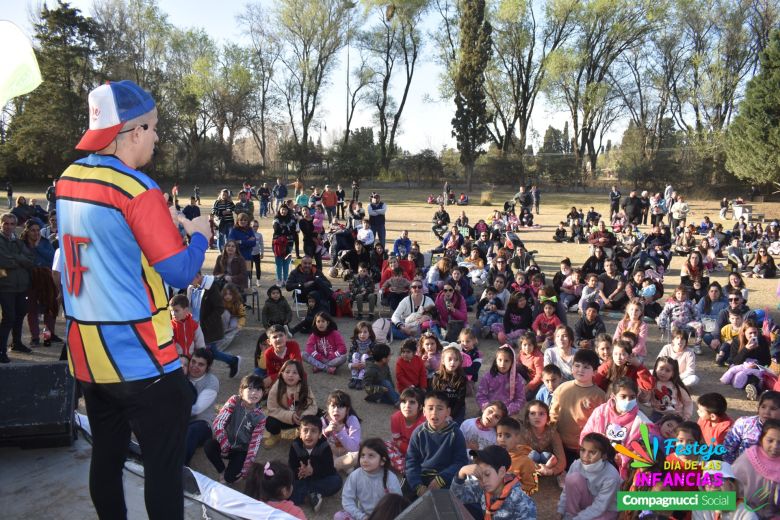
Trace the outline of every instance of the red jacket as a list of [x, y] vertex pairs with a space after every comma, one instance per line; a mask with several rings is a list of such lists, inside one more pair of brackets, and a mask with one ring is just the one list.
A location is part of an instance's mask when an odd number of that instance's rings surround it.
[[707, 418], [703, 419], [701, 418], [697, 421], [702, 431], [704, 442], [709, 445], [718, 444], [723, 444], [725, 439], [726, 435], [734, 424], [734, 420], [726, 414], [720, 417], [718, 423], [712, 424]]
[[396, 363], [396, 379], [398, 392], [400, 393], [407, 388], [414, 386], [424, 390], [427, 389], [427, 373], [424, 362], [419, 356], [415, 355], [410, 362], [399, 357]]
[[390, 425], [393, 443], [404, 456], [406, 455], [411, 436], [416, 428], [426, 420], [424, 416], [421, 412], [417, 421], [410, 426], [407, 426], [405, 418], [400, 411], [395, 411], [391, 417], [391, 425]]
[[184, 321], [180, 321], [173, 319], [171, 320], [174, 342], [180, 346], [185, 357], [190, 358], [193, 352], [189, 352], [195, 340], [195, 333], [199, 326], [198, 322], [192, 317], [192, 314], [188, 314]]
[[279, 358], [272, 347], [266, 349], [263, 355], [265, 359], [265, 367], [268, 375], [274, 382], [278, 378], [279, 372], [283, 364], [289, 359], [302, 360], [301, 352], [299, 345], [296, 341], [288, 340], [286, 344], [286, 352], [284, 358]]

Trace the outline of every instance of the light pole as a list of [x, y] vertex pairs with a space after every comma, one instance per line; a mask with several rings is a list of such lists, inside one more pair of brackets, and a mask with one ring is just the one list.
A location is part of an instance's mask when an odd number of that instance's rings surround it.
[[[351, 16], [347, 17], [346, 45], [347, 49], [346, 66], [346, 109], [345, 132], [345, 136], [344, 143], [346, 144], [348, 140], [349, 129], [350, 111], [350, 49], [351, 29], [350, 25], [351, 21]], [[354, 2], [349, 0], [345, 0], [342, 5], [345, 10], [349, 9], [353, 9], [358, 5]]]

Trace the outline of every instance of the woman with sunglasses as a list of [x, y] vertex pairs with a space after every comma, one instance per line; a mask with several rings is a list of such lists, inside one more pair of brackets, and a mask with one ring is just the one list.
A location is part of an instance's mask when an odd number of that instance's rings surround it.
[[774, 260], [772, 256], [768, 254], [767, 247], [763, 245], [758, 248], [757, 254], [754, 260], [754, 265], [751, 271], [745, 274], [749, 277], [764, 278], [774, 278], [777, 273], [777, 268]]
[[410, 293], [408, 297], [403, 298], [391, 317], [393, 337], [399, 339], [405, 339], [416, 335], [418, 331], [417, 327], [413, 325], [406, 326], [406, 319], [414, 313], [423, 312], [421, 310], [434, 306], [434, 301], [423, 293], [423, 281], [415, 278], [410, 285]]
[[451, 281], [447, 281], [443, 285], [441, 290], [437, 297], [435, 303], [438, 315], [431, 329], [440, 339], [443, 339], [441, 328], [450, 328], [452, 321], [460, 321], [464, 323], [462, 328], [466, 326], [467, 316], [467, 307], [466, 302], [462, 295], [454, 289], [454, 285]]
[[514, 275], [509, 267], [507, 257], [499, 253], [493, 261], [493, 266], [488, 271], [487, 280], [488, 286], [493, 286], [497, 275], [504, 275], [506, 282], [506, 286], [509, 287], [513, 284], [515, 280]]

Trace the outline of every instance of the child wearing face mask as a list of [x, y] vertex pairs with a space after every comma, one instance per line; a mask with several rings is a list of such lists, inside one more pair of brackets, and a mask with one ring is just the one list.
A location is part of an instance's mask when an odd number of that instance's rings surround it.
[[583, 436], [579, 453], [579, 459], [573, 462], [565, 479], [565, 485], [558, 504], [558, 512], [564, 520], [576, 518], [590, 518], [613, 519], [617, 518], [617, 504], [616, 495], [622, 481], [614, 463], [615, 451], [608, 438], [598, 433], [593, 432]]
[[[624, 377], [613, 381], [611, 388], [611, 396], [607, 402], [598, 406], [589, 417], [580, 435], [581, 444], [587, 434], [594, 432], [599, 433], [607, 437], [613, 446], [617, 444], [628, 446], [635, 440], [639, 441], [641, 437], [640, 427], [643, 423], [654, 429], [648, 418], [637, 408], [637, 398], [638, 390], [636, 382], [631, 379]], [[622, 478], [627, 478], [631, 459], [622, 455], [618, 454], [616, 458], [617, 466]]]

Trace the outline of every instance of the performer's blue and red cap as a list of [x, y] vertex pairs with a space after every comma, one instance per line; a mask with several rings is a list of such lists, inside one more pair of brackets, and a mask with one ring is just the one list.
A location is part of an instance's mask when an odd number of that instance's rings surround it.
[[89, 104], [89, 128], [77, 145], [75, 149], [89, 151], [97, 151], [107, 147], [116, 137], [126, 122], [152, 111], [155, 107], [155, 103], [150, 94], [129, 79], [102, 85], [91, 91], [88, 98]]

